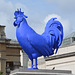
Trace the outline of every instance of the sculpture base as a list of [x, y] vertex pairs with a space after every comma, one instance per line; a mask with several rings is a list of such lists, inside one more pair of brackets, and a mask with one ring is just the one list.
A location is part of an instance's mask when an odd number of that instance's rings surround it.
[[19, 68], [21, 69], [17, 69], [13, 71], [12, 71], [10, 75], [72, 75], [71, 71], [65, 70], [53, 70], [41, 69], [29, 69]]

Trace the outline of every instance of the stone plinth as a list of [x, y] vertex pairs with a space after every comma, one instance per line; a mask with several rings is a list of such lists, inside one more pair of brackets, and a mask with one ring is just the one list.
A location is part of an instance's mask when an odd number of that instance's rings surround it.
[[29, 69], [19, 68], [21, 69], [17, 69], [13, 71], [12, 71], [10, 75], [72, 75], [71, 71], [65, 70], [51, 70], [41, 69], [35, 70], [37, 69], [32, 70], [34, 69]]

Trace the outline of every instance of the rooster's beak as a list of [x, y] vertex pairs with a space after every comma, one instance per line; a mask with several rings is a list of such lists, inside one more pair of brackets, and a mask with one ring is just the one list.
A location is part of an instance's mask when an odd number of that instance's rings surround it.
[[24, 15], [25, 18], [28, 18], [28, 16]]

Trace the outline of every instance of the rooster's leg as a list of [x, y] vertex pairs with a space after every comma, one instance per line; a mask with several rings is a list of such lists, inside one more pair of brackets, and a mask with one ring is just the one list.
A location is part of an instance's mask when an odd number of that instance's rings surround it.
[[36, 57], [35, 62], [34, 69], [38, 69], [37, 66], [37, 59]]

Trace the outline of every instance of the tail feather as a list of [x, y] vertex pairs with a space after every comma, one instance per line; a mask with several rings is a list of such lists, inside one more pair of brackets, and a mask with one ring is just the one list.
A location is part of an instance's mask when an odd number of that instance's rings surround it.
[[[62, 42], [63, 38], [63, 28], [62, 24], [58, 21], [56, 19], [58, 18], [51, 18], [47, 23], [45, 28], [45, 32], [42, 34], [46, 36], [45, 37], [48, 35], [49, 37], [49, 34], [51, 38], [51, 36], [55, 36], [55, 39], [50, 40], [50, 44], [54, 45], [51, 47], [54, 49], [56, 49], [55, 55], [57, 53], [58, 49]], [[52, 40], [54, 40], [53, 42], [52, 44]]]

